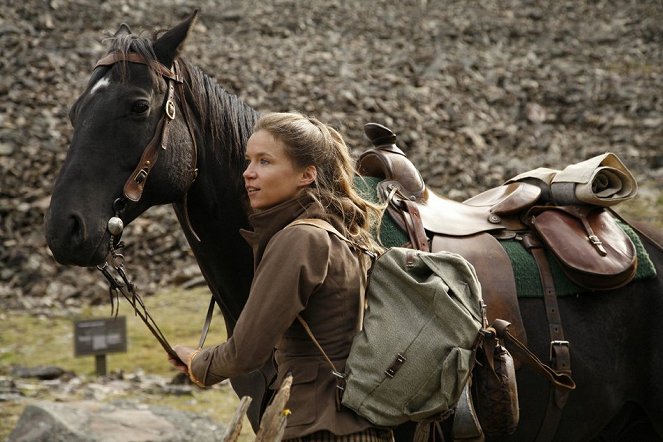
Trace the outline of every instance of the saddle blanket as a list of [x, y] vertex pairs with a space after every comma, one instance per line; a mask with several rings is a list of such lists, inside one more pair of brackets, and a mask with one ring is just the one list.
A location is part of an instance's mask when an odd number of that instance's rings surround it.
[[[537, 267], [533, 257], [522, 245], [520, 241], [514, 240], [501, 240], [500, 242], [510, 258], [515, 278], [518, 297], [543, 297], [543, 291]], [[648, 279], [656, 276], [656, 270], [639, 237], [631, 227], [617, 219], [618, 226], [631, 238], [637, 252], [638, 262], [634, 280]], [[554, 279], [555, 289], [558, 296], [576, 295], [587, 291], [587, 290], [573, 283], [564, 273], [559, 262], [550, 251], [546, 251], [547, 256]], [[409, 241], [407, 234], [401, 230], [387, 212], [382, 220], [379, 232], [379, 238], [383, 246], [388, 247], [401, 246]], [[356, 177], [355, 182], [355, 187], [362, 197], [370, 201], [379, 202], [376, 186], [382, 179], [371, 177]]]

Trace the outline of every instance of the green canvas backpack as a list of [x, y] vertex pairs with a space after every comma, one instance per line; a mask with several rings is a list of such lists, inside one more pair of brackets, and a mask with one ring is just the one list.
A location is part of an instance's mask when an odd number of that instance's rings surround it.
[[[342, 395], [341, 403], [377, 426], [391, 427], [408, 421], [422, 421], [443, 416], [455, 407], [472, 371], [476, 347], [480, 341], [479, 334], [483, 324], [483, 312], [480, 285], [473, 267], [460, 255], [448, 252], [430, 253], [394, 246], [375, 259], [370, 269], [365, 292], [366, 304], [362, 328], [354, 338], [344, 372], [340, 374], [329, 359], [304, 320], [297, 317], [341, 381]], [[295, 220], [291, 225], [306, 224], [324, 229], [352, 245], [358, 247], [326, 222], [318, 219]]]

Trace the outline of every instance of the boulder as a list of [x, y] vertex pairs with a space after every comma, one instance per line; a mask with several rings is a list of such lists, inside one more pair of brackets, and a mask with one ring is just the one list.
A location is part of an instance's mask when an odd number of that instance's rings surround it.
[[60, 403], [41, 401], [27, 406], [9, 437], [7, 442], [37, 442], [41, 441], [58, 442], [124, 442], [157, 441], [171, 442], [180, 441], [193, 441], [210, 442], [223, 440], [226, 429], [223, 425], [216, 423], [205, 417], [192, 413], [161, 407], [123, 403], [104, 404], [91, 401]]

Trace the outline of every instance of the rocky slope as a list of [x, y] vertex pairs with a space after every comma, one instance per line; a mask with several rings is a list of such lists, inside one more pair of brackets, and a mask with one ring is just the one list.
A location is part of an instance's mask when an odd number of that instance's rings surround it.
[[[356, 154], [367, 146], [361, 127], [370, 120], [388, 125], [399, 134], [401, 144], [435, 190], [459, 200], [526, 170], [541, 166], [559, 168], [609, 150], [618, 154], [639, 178], [643, 203], [654, 210], [645, 216], [659, 219], [663, 178], [663, 6], [659, 0], [624, 1], [564, 0], [554, 2], [517, 0], [447, 1], [273, 0], [269, 1], [169, 0], [8, 0], [0, 11], [0, 209], [0, 304], [5, 309], [26, 308], [47, 313], [105, 300], [106, 292], [99, 275], [90, 270], [61, 267], [54, 262], [45, 245], [42, 223], [54, 178], [64, 158], [72, 132], [67, 119], [68, 108], [84, 87], [92, 65], [104, 52], [103, 39], [125, 21], [136, 32], [168, 28], [199, 7], [201, 16], [183, 55], [215, 77], [224, 87], [261, 111], [296, 110], [315, 115], [339, 128]], [[130, 269], [143, 292], [184, 282], [200, 276], [169, 208], [156, 208], [130, 226], [126, 235]]]

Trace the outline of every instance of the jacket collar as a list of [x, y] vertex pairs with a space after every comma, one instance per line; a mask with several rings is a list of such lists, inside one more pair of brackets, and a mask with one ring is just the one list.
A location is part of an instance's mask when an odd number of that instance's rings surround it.
[[318, 218], [322, 217], [323, 212], [309, 195], [304, 195], [299, 197], [282, 203], [269, 209], [255, 213], [249, 216], [249, 222], [253, 228], [253, 231], [241, 229], [240, 233], [252, 248], [254, 255], [254, 268], [259, 263], [267, 245], [272, 236], [296, 219], [305, 215], [304, 217]]

